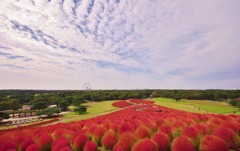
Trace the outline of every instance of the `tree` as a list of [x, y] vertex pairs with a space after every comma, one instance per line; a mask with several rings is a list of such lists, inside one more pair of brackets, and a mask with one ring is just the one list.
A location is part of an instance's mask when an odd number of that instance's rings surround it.
[[47, 115], [47, 117], [49, 117], [53, 115], [54, 114], [59, 114], [61, 112], [58, 107], [54, 107], [52, 108], [48, 108], [41, 110], [36, 113], [38, 115]]
[[174, 97], [175, 100], [177, 101], [181, 100], [181, 94], [179, 93], [177, 93]]
[[67, 100], [63, 100], [59, 102], [59, 107], [62, 111], [66, 111], [69, 105], [69, 102]]
[[0, 121], [3, 119], [9, 119], [10, 117], [9, 113], [4, 112], [0, 112]]
[[44, 109], [48, 107], [48, 103], [45, 101], [41, 101], [34, 103], [32, 107], [32, 109], [38, 109], [36, 110]]
[[82, 103], [84, 103], [85, 98], [82, 96], [78, 96], [74, 98], [72, 103], [74, 106], [78, 106]]
[[82, 105], [81, 105], [75, 109], [74, 108], [74, 112], [77, 112], [78, 114], [82, 114], [86, 113], [87, 109], [87, 107]]

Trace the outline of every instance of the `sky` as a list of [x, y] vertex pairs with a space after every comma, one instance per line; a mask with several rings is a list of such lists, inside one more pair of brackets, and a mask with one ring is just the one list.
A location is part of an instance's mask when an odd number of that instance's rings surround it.
[[198, 1], [192, 0], [78, 0], [0, 0], [0, 89], [47, 89], [82, 90], [85, 83], [89, 83], [92, 89], [240, 89], [240, 0], [204, 0]]

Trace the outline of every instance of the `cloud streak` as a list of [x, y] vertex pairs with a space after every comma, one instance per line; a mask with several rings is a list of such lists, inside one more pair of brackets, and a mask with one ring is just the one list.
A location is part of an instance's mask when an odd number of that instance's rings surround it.
[[[2, 79], [0, 88], [22, 88], [45, 89], [81, 89], [83, 83], [88, 82], [92, 84], [94, 89], [132, 89], [155, 88], [199, 88], [203, 89], [214, 88], [240, 88], [240, 73], [235, 71], [239, 69], [240, 44], [238, 40], [240, 36], [240, 16], [238, 12], [240, 4], [239, 0], [218, 0], [197, 2], [188, 0], [182, 2], [165, 0], [157, 1], [144, 0], [140, 2], [135, 0], [130, 1], [120, 0], [111, 1], [99, 0], [67, 0], [63, 1], [55, 0], [48, 1], [26, 0], [13, 1], [1, 0], [0, 5], [0, 72], [7, 77], [16, 76], [14, 83], [8, 78]], [[27, 83], [30, 77], [32, 85], [23, 83]]]

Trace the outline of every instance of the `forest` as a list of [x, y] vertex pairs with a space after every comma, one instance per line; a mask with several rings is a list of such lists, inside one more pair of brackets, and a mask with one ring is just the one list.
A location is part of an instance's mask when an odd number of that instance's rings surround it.
[[123, 100], [132, 98], [136, 98], [143, 99], [151, 97], [156, 98], [156, 97], [171, 98], [177, 101], [182, 99], [199, 100], [227, 101], [232, 102], [230, 101], [235, 100], [240, 97], [240, 90], [166, 90], [148, 89], [143, 90], [0, 90], [0, 111], [7, 110], [16, 110], [22, 107], [22, 105], [28, 105], [32, 106], [37, 102], [45, 102], [49, 105], [58, 105], [60, 101], [64, 100], [73, 105], [78, 105], [87, 101], [92, 101], [113, 100]]

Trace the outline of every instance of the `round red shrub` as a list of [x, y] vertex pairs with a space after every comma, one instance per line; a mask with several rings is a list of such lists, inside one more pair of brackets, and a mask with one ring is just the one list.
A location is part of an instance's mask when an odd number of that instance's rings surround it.
[[73, 150], [78, 151], [82, 151], [86, 142], [89, 141], [88, 136], [86, 134], [82, 133], [78, 134], [75, 138], [73, 144], [73, 148], [72, 146]]
[[237, 135], [233, 130], [227, 127], [219, 126], [221, 127], [219, 127], [215, 130], [213, 134], [223, 139], [227, 144], [229, 148], [233, 149], [237, 149], [239, 144], [239, 139]]
[[192, 139], [196, 139], [198, 137], [199, 133], [199, 131], [194, 127], [185, 127], [187, 128], [183, 129], [182, 134], [183, 135], [188, 137]]
[[106, 129], [102, 127], [98, 127], [94, 132], [92, 136], [92, 140], [98, 144], [99, 145], [101, 145], [101, 140], [103, 136], [107, 130]]
[[117, 141], [117, 137], [115, 132], [112, 130], [110, 130], [106, 132], [102, 138], [101, 143], [103, 147], [107, 149], [112, 150]]
[[17, 147], [15, 142], [0, 142], [0, 151], [3, 151], [11, 149], [16, 149]]
[[156, 145], [154, 143], [151, 139], [147, 138], [140, 140], [139, 142], [135, 143], [132, 149], [132, 151], [157, 151]]
[[168, 135], [165, 134], [161, 132], [159, 132], [155, 133], [152, 137], [152, 139], [155, 143], [158, 149], [159, 150], [164, 151], [168, 151], [170, 148], [171, 141]]
[[139, 126], [134, 132], [134, 133], [137, 139], [138, 138], [140, 139], [145, 138], [150, 136], [150, 130], [144, 126]]
[[128, 122], [124, 122], [120, 127], [118, 131], [118, 135], [120, 135], [126, 132], [133, 132], [134, 130], [134, 126]]
[[40, 149], [40, 147], [36, 144], [30, 144], [32, 145], [28, 146], [26, 151], [39, 151]]
[[58, 151], [71, 151], [73, 150], [69, 147], [66, 146], [62, 148]]
[[20, 144], [19, 149], [20, 151], [24, 151], [29, 147], [27, 146], [31, 146], [30, 145], [35, 143], [33, 139], [29, 138], [27, 139]]
[[196, 151], [195, 147], [191, 142], [187, 136], [180, 136], [175, 139], [174, 140], [172, 144], [172, 151]]
[[89, 141], [85, 144], [84, 149], [84, 151], [97, 151], [98, 149], [98, 148], [97, 144], [91, 141]]
[[66, 147], [70, 147], [70, 141], [67, 139], [62, 137], [58, 139], [53, 143], [52, 150], [53, 151], [58, 151], [62, 148]]
[[137, 140], [134, 135], [130, 132], [127, 132], [122, 135], [120, 137], [117, 143], [114, 147], [114, 151], [118, 150], [121, 151], [119, 150], [123, 151], [127, 151], [131, 150], [132, 146], [136, 141]]
[[210, 135], [205, 135], [202, 139], [200, 145], [200, 150], [203, 151], [228, 151], [228, 147], [226, 143], [220, 138], [218, 136]]
[[40, 150], [51, 150], [53, 141], [53, 139], [49, 134], [45, 133], [38, 135], [36, 139], [37, 144], [40, 146]]

